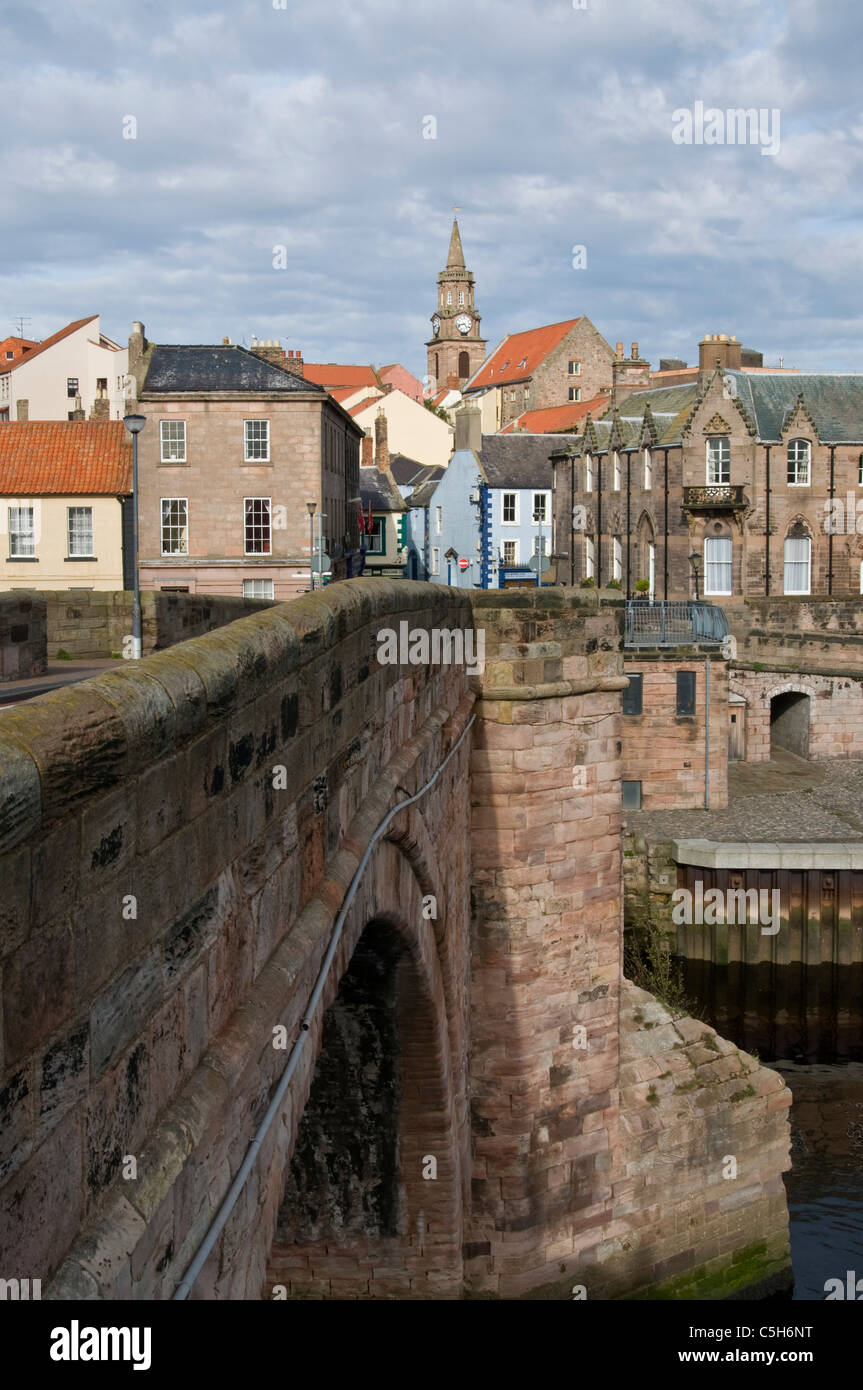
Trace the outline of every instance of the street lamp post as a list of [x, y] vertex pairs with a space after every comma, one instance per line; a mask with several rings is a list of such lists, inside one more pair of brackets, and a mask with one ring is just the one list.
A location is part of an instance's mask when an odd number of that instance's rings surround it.
[[695, 601], [699, 602], [699, 572], [701, 561], [701, 557], [698, 552], [694, 551], [688, 557], [694, 574], [695, 592]]
[[146, 416], [131, 413], [124, 418], [124, 425], [128, 433], [132, 436], [133, 454], [132, 496], [133, 516], [133, 597], [132, 620], [132, 659], [139, 659], [142, 655], [142, 620], [140, 598], [139, 567], [139, 525], [138, 502], [138, 436], [146, 424]]
[[310, 554], [310, 590], [314, 591], [315, 586], [314, 579], [313, 559], [314, 557], [314, 519], [317, 503], [314, 501], [307, 501], [306, 505], [309, 516], [310, 534], [309, 556]]

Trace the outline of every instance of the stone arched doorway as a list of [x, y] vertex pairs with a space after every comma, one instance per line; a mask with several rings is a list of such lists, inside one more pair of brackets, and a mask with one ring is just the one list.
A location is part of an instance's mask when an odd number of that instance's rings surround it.
[[787, 690], [770, 697], [770, 757], [774, 757], [778, 751], [790, 752], [801, 758], [809, 759], [810, 696], [801, 690]]
[[655, 531], [650, 517], [645, 512], [639, 521], [637, 533], [637, 580], [647, 580], [649, 584], [648, 595], [652, 599], [655, 595]]

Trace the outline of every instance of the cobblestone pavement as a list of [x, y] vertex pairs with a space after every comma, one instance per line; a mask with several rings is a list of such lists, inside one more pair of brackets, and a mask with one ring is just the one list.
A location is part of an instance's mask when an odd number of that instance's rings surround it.
[[625, 826], [653, 841], [702, 838], [717, 841], [804, 843], [839, 841], [863, 841], [863, 760], [838, 759], [812, 764], [789, 755], [780, 762], [732, 765], [729, 775], [729, 806], [719, 810], [682, 810], [627, 812]]

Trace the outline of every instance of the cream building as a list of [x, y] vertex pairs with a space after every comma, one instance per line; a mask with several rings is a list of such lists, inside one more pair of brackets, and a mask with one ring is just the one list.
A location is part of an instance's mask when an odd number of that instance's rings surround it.
[[82, 421], [0, 423], [0, 591], [18, 588], [119, 590], [129, 586], [129, 575], [124, 573], [124, 521], [127, 533], [130, 525], [131, 445], [121, 421]]
[[381, 411], [386, 416], [389, 450], [393, 454], [402, 454], [426, 466], [446, 466], [452, 454], [454, 433], [453, 428], [427, 408], [397, 389], [383, 395], [371, 397], [362, 403], [349, 406], [349, 413], [368, 435], [373, 433], [378, 415]]
[[118, 345], [101, 333], [99, 315], [95, 315], [71, 323], [30, 349], [6, 370], [0, 361], [0, 421], [43, 420], [64, 421], [74, 418], [76, 411], [83, 411], [83, 418], [121, 420], [125, 412], [128, 363], [128, 349]]

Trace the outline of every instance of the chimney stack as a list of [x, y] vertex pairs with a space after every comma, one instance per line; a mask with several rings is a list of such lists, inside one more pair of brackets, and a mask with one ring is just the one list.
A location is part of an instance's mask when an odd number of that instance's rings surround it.
[[475, 406], [464, 406], [455, 413], [455, 438], [454, 447], [456, 451], [463, 450], [469, 450], [478, 455], [482, 447], [481, 410]]
[[719, 334], [707, 334], [699, 344], [699, 386], [702, 390], [713, 373], [716, 369], [740, 370], [742, 366], [742, 347], [735, 335]]
[[142, 321], [134, 321], [128, 343], [128, 372], [134, 383], [134, 389], [130, 392], [127, 388], [126, 408], [127, 412], [134, 412], [137, 401], [143, 386], [149, 362], [148, 350], [151, 346], [146, 339]]
[[616, 343], [616, 357], [621, 360], [623, 356], [623, 344], [621, 340]]
[[255, 355], [278, 366], [285, 365], [286, 355], [278, 340], [261, 340], [253, 339], [250, 350]]
[[24, 398], [16, 400], [16, 420], [19, 422], [27, 422], [29, 419], [29, 400]]
[[390, 466], [390, 459], [388, 447], [388, 424], [386, 415], [383, 409], [379, 409], [375, 418], [375, 463], [379, 470], [389, 472]]
[[612, 362], [613, 383], [611, 401], [611, 407], [616, 407], [634, 391], [648, 389], [650, 385], [650, 363], [638, 356], [638, 343], [633, 343], [631, 359], [626, 359], [619, 355]]
[[304, 378], [304, 362], [301, 350], [293, 350], [289, 349], [286, 357], [281, 365], [285, 367], [298, 377]]
[[361, 442], [361, 466], [365, 467], [369, 467], [373, 466], [373, 441], [371, 435], [365, 434]]
[[74, 409], [71, 413], [71, 419], [76, 420], [85, 420], [85, 413], [83, 408], [81, 396], [80, 395], [76, 395], [74, 403]]
[[226, 336], [223, 336], [222, 341], [222, 346], [227, 346], [232, 345], [230, 337]]

